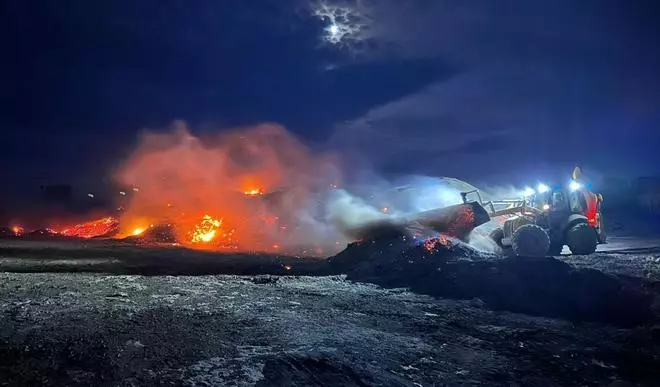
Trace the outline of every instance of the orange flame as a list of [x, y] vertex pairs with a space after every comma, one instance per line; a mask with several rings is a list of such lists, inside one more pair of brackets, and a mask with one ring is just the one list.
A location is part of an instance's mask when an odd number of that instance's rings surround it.
[[[135, 194], [122, 198], [128, 201], [121, 216], [120, 234], [126, 236], [133, 235], [136, 228], [144, 228], [144, 224], [171, 224], [177, 240], [191, 247], [207, 249], [239, 249], [245, 251], [279, 251], [299, 243], [308, 243], [313, 230], [294, 226], [295, 217], [308, 201], [313, 190], [327, 188], [330, 182], [337, 182], [333, 159], [325, 155], [313, 156], [308, 149], [282, 127], [275, 125], [263, 125], [239, 131], [223, 132], [216, 136], [202, 139], [192, 135], [184, 123], [176, 123], [170, 133], [146, 133], [138, 147], [119, 169], [115, 177], [121, 186], [141, 188]], [[277, 195], [266, 197], [265, 193], [277, 191]]]
[[108, 234], [117, 229], [119, 222], [117, 218], [111, 217], [106, 217], [92, 221], [61, 228], [54, 227], [52, 228], [55, 233], [65, 236], [83, 238], [92, 238]]
[[260, 189], [250, 189], [250, 190], [243, 191], [245, 195], [252, 196], [263, 195], [263, 191]]
[[222, 224], [222, 219], [215, 219], [208, 215], [204, 215], [201, 222], [197, 225], [191, 233], [191, 243], [208, 243], [212, 241], [216, 236], [218, 230]]
[[16, 236], [21, 236], [23, 235], [25, 231], [23, 227], [16, 225], [11, 228], [12, 233]]

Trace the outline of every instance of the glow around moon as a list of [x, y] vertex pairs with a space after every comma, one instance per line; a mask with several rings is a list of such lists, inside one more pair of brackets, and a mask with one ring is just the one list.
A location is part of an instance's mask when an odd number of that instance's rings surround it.
[[341, 46], [349, 49], [353, 48], [365, 39], [365, 31], [367, 30], [369, 18], [365, 13], [360, 10], [360, 5], [357, 1], [354, 5], [345, 5], [329, 4], [326, 2], [320, 2], [312, 6], [312, 13], [325, 24], [324, 30], [323, 41], [329, 44], [337, 46]]

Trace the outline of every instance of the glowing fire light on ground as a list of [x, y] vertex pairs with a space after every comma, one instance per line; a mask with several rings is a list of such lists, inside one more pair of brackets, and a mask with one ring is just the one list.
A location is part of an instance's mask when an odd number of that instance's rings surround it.
[[431, 238], [426, 240], [423, 245], [426, 250], [432, 253], [436, 252], [441, 248], [446, 248], [452, 246], [452, 242], [446, 235], [441, 235], [435, 238]]
[[25, 231], [23, 227], [19, 226], [13, 226], [11, 229], [12, 233], [16, 236], [21, 236], [23, 235]]
[[140, 227], [134, 229], [132, 234], [135, 236], [138, 236], [144, 233], [145, 229]]
[[263, 195], [263, 191], [260, 189], [250, 189], [250, 190], [243, 191], [245, 195], [252, 196]]
[[60, 229], [54, 228], [55, 233], [65, 236], [83, 238], [91, 238], [106, 235], [117, 229], [119, 225], [118, 219], [111, 217], [105, 217], [100, 219], [75, 225]]
[[[209, 243], [214, 240], [221, 230], [222, 223], [222, 219], [216, 219], [208, 215], [204, 215], [201, 222], [197, 225], [196, 225], [191, 233], [191, 243]], [[229, 234], [223, 234], [222, 237], [227, 237]]]

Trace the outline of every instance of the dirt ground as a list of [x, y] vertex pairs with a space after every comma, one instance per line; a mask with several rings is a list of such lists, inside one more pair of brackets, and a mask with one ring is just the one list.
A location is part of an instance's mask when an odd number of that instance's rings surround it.
[[[329, 260], [256, 254], [214, 254], [169, 247], [140, 247], [103, 241], [67, 242], [14, 240], [0, 242], [0, 308], [4, 317], [0, 326], [0, 385], [97, 385], [350, 386], [515, 385], [556, 386], [597, 386], [656, 385], [660, 375], [660, 328], [657, 298], [658, 248], [628, 243], [622, 248], [588, 257], [566, 256], [535, 262], [505, 259], [459, 247], [431, 253], [418, 247], [392, 241], [350, 246], [343, 254]], [[618, 319], [624, 305], [637, 319]]]
[[[6, 385], [272, 385], [416, 386], [477, 384], [492, 385], [607, 385], [619, 380], [648, 385], [660, 375], [656, 329], [620, 329], [491, 311], [476, 301], [439, 300], [399, 290], [386, 290], [375, 286], [350, 282], [340, 277], [281, 277], [273, 279], [227, 276], [170, 277], [112, 276], [84, 273], [6, 273], [1, 275], [3, 323], [0, 328], [0, 381]], [[656, 342], [647, 341], [654, 334]]]

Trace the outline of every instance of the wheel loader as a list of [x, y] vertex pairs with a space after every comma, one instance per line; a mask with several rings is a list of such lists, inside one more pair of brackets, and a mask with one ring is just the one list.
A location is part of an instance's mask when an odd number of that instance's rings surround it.
[[528, 188], [521, 199], [483, 202], [478, 191], [462, 192], [463, 201], [467, 202], [467, 195], [475, 194], [479, 197], [479, 201], [488, 212], [491, 219], [504, 218], [502, 223], [490, 233], [490, 238], [504, 250], [511, 250], [515, 256], [541, 256], [561, 254], [563, 247], [567, 245], [573, 254], [586, 255], [594, 253], [598, 244], [606, 243], [606, 239], [601, 211], [602, 195], [593, 193], [577, 180], [575, 170], [569, 186], [548, 186], [541, 183], [536, 191]]
[[537, 190], [527, 189], [520, 198], [509, 200], [484, 200], [479, 190], [470, 186], [464, 186], [469, 190], [461, 192], [463, 203], [395, 218], [377, 220], [351, 231], [357, 240], [373, 239], [376, 234], [382, 234], [386, 231], [404, 228], [416, 236], [424, 237], [428, 231], [447, 235], [466, 241], [475, 228], [492, 220], [501, 221], [501, 226], [496, 228], [490, 233], [490, 237], [504, 250], [510, 250], [517, 256], [535, 256], [560, 255], [564, 246], [568, 246], [573, 254], [585, 255], [595, 252], [598, 244], [606, 243], [601, 212], [602, 196], [589, 191], [584, 184], [579, 183], [580, 169], [576, 168], [573, 172], [572, 179], [569, 185], [552, 187], [540, 184]]

